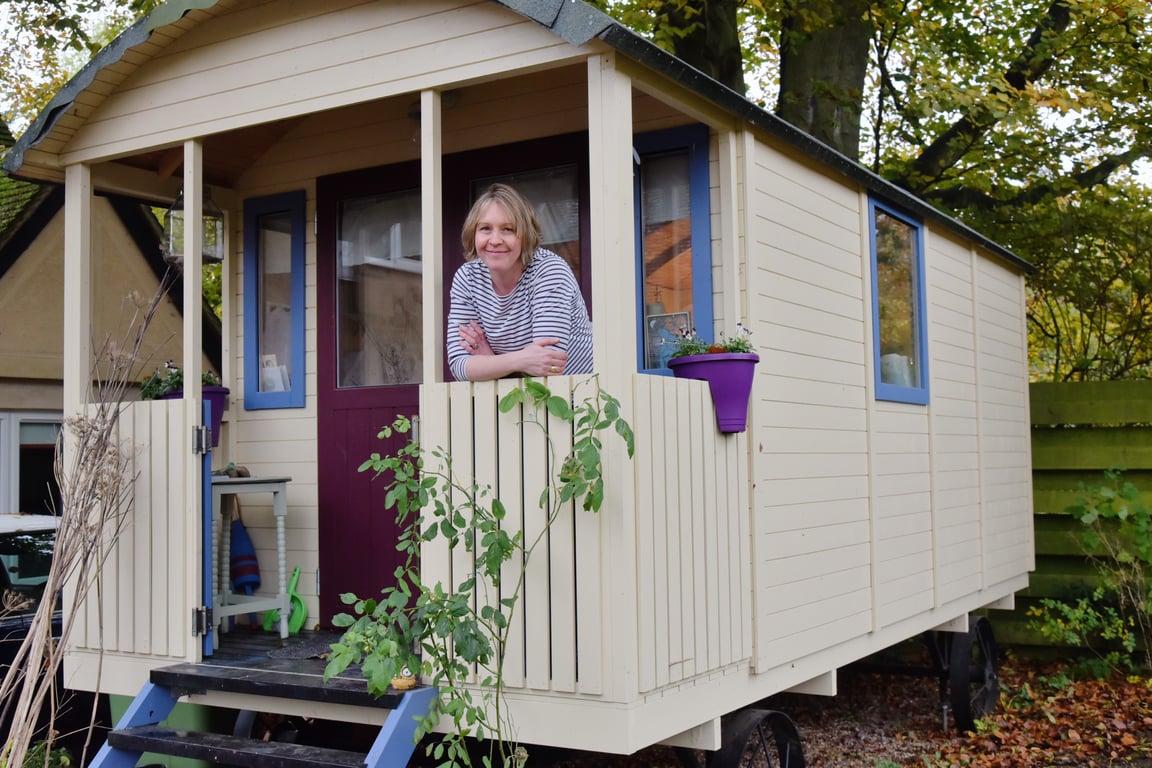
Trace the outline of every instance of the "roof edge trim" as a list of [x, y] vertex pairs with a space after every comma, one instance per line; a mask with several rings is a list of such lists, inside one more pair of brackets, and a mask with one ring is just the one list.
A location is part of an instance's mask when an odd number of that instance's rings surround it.
[[72, 107], [76, 97], [93, 83], [98, 73], [106, 67], [120, 60], [128, 50], [146, 41], [155, 29], [175, 23], [192, 10], [211, 8], [220, 0], [173, 0], [160, 6], [151, 13], [135, 22], [106, 46], [98, 51], [78, 73], [55, 95], [3, 158], [2, 169], [16, 177], [23, 165], [26, 151], [35, 146], [51, 131], [59, 117]]

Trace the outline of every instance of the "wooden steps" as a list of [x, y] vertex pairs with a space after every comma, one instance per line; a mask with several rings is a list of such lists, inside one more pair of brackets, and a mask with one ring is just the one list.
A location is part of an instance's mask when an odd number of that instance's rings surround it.
[[335, 749], [175, 729], [158, 726], [139, 726], [111, 731], [107, 741], [115, 748], [132, 752], [150, 752], [202, 760], [215, 764], [256, 768], [360, 768], [365, 765], [367, 754]]
[[[412, 756], [418, 718], [428, 712], [436, 697], [436, 689], [422, 686], [406, 692], [390, 691], [378, 698], [369, 694], [363, 677], [351, 672], [324, 682], [322, 662], [278, 659], [179, 664], [151, 671], [149, 683], [141, 690], [94, 759], [90, 768], [133, 768], [144, 752], [203, 760], [212, 764], [237, 766], [241, 768], [403, 768]], [[203, 695], [215, 692], [267, 699], [267, 707], [251, 707], [266, 712], [276, 712], [277, 703], [285, 700], [317, 702], [390, 710], [371, 748], [365, 753], [320, 746], [261, 740], [238, 735], [190, 731], [161, 725], [181, 697], [193, 694]]]
[[392, 690], [377, 699], [368, 692], [366, 681], [356, 672], [338, 676], [324, 683], [322, 675], [323, 665], [293, 660], [268, 659], [257, 666], [240, 662], [228, 664], [215, 663], [205, 664], [184, 663], [156, 669], [151, 672], [150, 679], [154, 684], [185, 693], [225, 692], [389, 709], [395, 709], [404, 694]]

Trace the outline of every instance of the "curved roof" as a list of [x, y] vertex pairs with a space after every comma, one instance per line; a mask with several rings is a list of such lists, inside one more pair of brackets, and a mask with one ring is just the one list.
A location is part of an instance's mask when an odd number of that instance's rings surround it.
[[[547, 28], [561, 38], [579, 47], [596, 38], [626, 57], [664, 75], [735, 116], [825, 164], [887, 200], [951, 230], [1027, 270], [1032, 267], [1012, 252], [883, 178], [692, 67], [581, 0], [491, 0]], [[57, 139], [84, 120], [75, 108], [77, 100], [100, 77], [105, 87], [121, 80], [148, 61], [148, 55], [128, 58], [128, 52], [147, 43], [157, 29], [165, 28], [165, 37], [176, 37], [196, 22], [195, 18], [181, 24], [187, 15], [199, 10], [206, 19], [235, 4], [236, 0], [171, 0], [132, 25], [101, 51], [55, 96], [3, 159], [3, 170], [20, 176], [27, 152], [52, 136]]]

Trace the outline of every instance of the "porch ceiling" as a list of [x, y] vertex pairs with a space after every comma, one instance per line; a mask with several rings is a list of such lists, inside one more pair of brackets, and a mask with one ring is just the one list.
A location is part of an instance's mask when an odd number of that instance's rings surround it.
[[[258, 160], [260, 156], [296, 126], [302, 118], [292, 118], [270, 123], [204, 137], [203, 170], [205, 182], [210, 185], [229, 188], [233, 187], [242, 174]], [[157, 177], [162, 179], [180, 175], [183, 168], [183, 146], [174, 146], [120, 158], [117, 162], [121, 164], [155, 173]]]

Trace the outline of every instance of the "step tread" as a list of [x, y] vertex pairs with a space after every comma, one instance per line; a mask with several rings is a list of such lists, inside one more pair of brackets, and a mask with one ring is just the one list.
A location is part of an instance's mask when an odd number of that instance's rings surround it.
[[302, 664], [295, 662], [287, 661], [279, 664], [266, 663], [261, 668], [254, 668], [250, 665], [205, 664], [185, 663], [158, 668], [151, 671], [150, 678], [155, 685], [172, 689], [194, 692], [225, 692], [277, 697], [298, 700], [393, 709], [400, 705], [404, 693], [390, 690], [378, 698], [368, 692], [367, 683], [361, 675], [348, 673], [323, 681], [323, 664]]
[[113, 730], [108, 735], [108, 746], [131, 752], [149, 752], [209, 761], [215, 764], [242, 766], [246, 768], [363, 768], [366, 754], [323, 747], [253, 739], [221, 734], [191, 731], [152, 725]]

